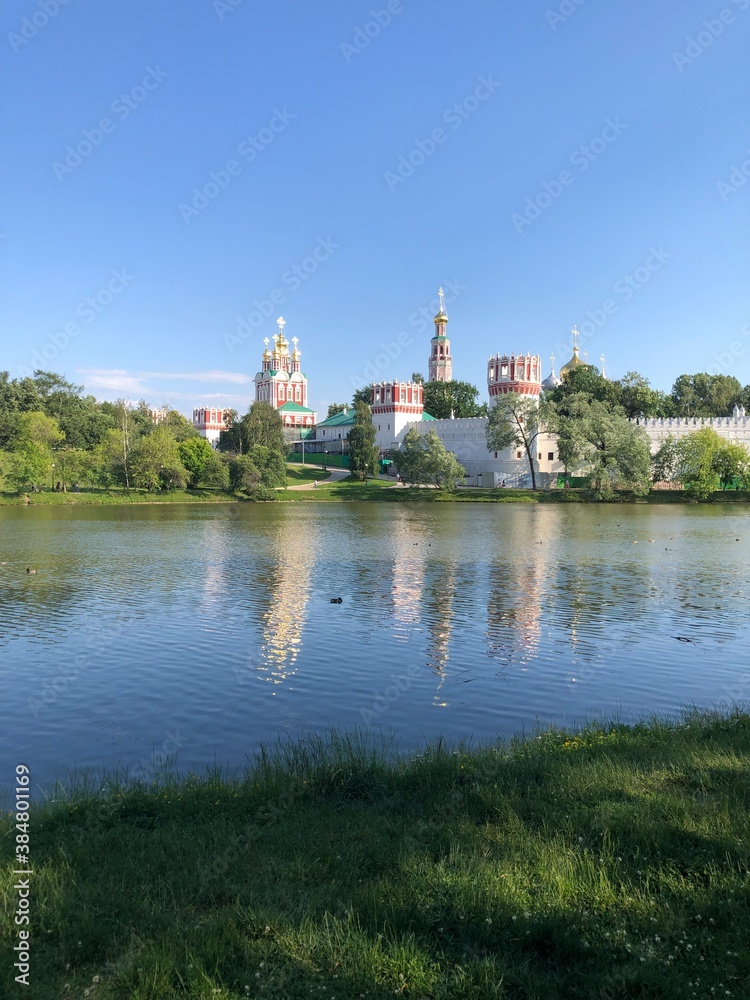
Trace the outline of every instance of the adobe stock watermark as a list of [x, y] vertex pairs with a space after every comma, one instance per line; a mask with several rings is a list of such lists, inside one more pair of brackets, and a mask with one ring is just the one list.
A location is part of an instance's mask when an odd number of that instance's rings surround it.
[[[599, 306], [586, 312], [586, 319], [581, 323], [578, 331], [584, 343], [605, 327], [610, 318], [618, 314], [622, 306], [633, 298], [637, 292], [650, 282], [654, 275], [661, 271], [665, 264], [675, 255], [661, 246], [656, 248], [652, 246], [645, 261], [631, 272], [624, 275], [613, 285], [613, 296], [605, 298]], [[556, 351], [562, 354], [573, 347], [573, 342], [556, 344]]]
[[708, 367], [708, 374], [713, 375], [725, 374], [731, 370], [739, 359], [745, 356], [750, 338], [750, 323], [745, 323], [739, 332], [740, 339], [732, 341], [725, 350], [714, 354], [713, 359], [713, 364]]
[[[526, 199], [525, 207], [523, 213], [513, 213], [510, 218], [518, 235], [540, 218], [544, 211], [560, 198], [575, 182], [577, 175], [570, 170], [564, 168], [553, 180], [543, 182], [541, 189], [535, 196]], [[629, 127], [617, 116], [614, 120], [607, 118], [601, 134], [575, 150], [569, 158], [570, 164], [578, 169], [578, 175], [585, 173], [611, 146]]]
[[18, 32], [9, 32], [7, 37], [11, 46], [16, 53], [29, 44], [37, 35], [59, 12], [61, 7], [66, 6], [71, 0], [39, 0], [38, 8], [30, 17], [26, 16], [22, 19], [20, 28]]
[[[123, 268], [111, 270], [111, 279], [95, 293], [77, 304], [75, 314], [85, 325], [90, 325], [125, 289], [135, 278]], [[82, 331], [82, 326], [77, 320], [71, 320], [60, 330], [50, 334], [46, 342], [32, 354], [29, 368], [20, 368], [21, 377], [31, 377], [34, 369], [46, 369], [50, 363], [56, 359]]]
[[737, 19], [737, 11], [744, 12], [750, 7], [750, 0], [731, 0], [733, 7], [725, 7], [713, 18], [705, 20], [700, 30], [693, 36], [686, 38], [684, 51], [673, 52], [672, 59], [679, 73], [683, 73], [686, 67], [691, 65], [726, 32], [727, 27], [735, 23]]
[[727, 181], [721, 180], [717, 181], [717, 190], [722, 201], [726, 203], [732, 195], [737, 194], [745, 185], [750, 177], [750, 147], [745, 151], [748, 158], [739, 163], [732, 166]]
[[[378, 353], [366, 361], [361, 373], [350, 377], [351, 384], [356, 391], [371, 384], [384, 374], [403, 353], [403, 351], [413, 345], [413, 337], [411, 333], [401, 331], [394, 340], [386, 342], [381, 341]], [[439, 302], [437, 298], [427, 305], [422, 306], [410, 315], [408, 323], [421, 333], [429, 329], [430, 324], [439, 307]], [[446, 305], [452, 305], [469, 286], [465, 286], [455, 279], [444, 283]]]
[[217, 15], [219, 20], [223, 21], [228, 13], [231, 13], [241, 6], [244, 0], [213, 0], [212, 6]]
[[[208, 181], [201, 186], [192, 188], [192, 199], [189, 203], [181, 202], [177, 208], [187, 225], [215, 200], [221, 192], [227, 189], [233, 180], [242, 173], [243, 165], [238, 159], [230, 159], [222, 169], [210, 172]], [[259, 154], [265, 150], [296, 116], [285, 108], [281, 110], [274, 108], [269, 122], [255, 134], [248, 135], [237, 145], [237, 153], [248, 164], [253, 162]]]
[[[272, 316], [279, 306], [286, 301], [288, 292], [277, 286], [265, 298], [253, 301], [251, 310], [244, 316], [237, 316], [234, 332], [226, 332], [221, 336], [226, 347], [231, 354], [237, 346], [242, 344]], [[329, 236], [325, 238], [319, 237], [311, 253], [300, 262], [285, 271], [281, 277], [281, 284], [287, 287], [290, 291], [295, 292], [317, 271], [321, 264], [328, 260], [341, 246]]]
[[[81, 131], [82, 138], [65, 148], [64, 159], [52, 161], [52, 170], [60, 183], [88, 158], [103, 142], [106, 135], [111, 135], [116, 129], [116, 123], [112, 118], [102, 117], [94, 128]], [[128, 91], [119, 95], [110, 105], [110, 111], [121, 122], [127, 119], [145, 100], [147, 96], [159, 87], [169, 74], [158, 67], [147, 67], [142, 80]]]
[[389, 711], [394, 704], [399, 701], [402, 695], [410, 690], [414, 681], [423, 671], [418, 665], [413, 664], [403, 673], [389, 678], [390, 684], [380, 693], [374, 693], [370, 708], [360, 707], [359, 712], [365, 725], [368, 729], [380, 718]]
[[[411, 152], [400, 156], [395, 171], [386, 171], [383, 176], [392, 194], [398, 185], [402, 184], [414, 174], [450, 137], [450, 132], [442, 127], [435, 127], [427, 139], [417, 139]], [[456, 102], [443, 113], [442, 120], [445, 125], [450, 126], [450, 131], [456, 132], [494, 93], [502, 85], [490, 75], [479, 77], [475, 90], [460, 102]]]
[[167, 732], [161, 746], [136, 764], [133, 768], [128, 770], [128, 776], [136, 781], [147, 782], [159, 775], [170, 760], [177, 752], [183, 746], [188, 742], [187, 737], [180, 736], [179, 727], [173, 732]]
[[356, 28], [351, 42], [342, 42], [339, 47], [347, 63], [351, 62], [353, 58], [365, 50], [382, 32], [392, 21], [394, 16], [403, 12], [403, 5], [401, 0], [389, 0], [385, 8], [381, 10], [370, 10], [370, 19], [363, 25]]
[[557, 30], [558, 26], [564, 23], [577, 12], [580, 7], [587, 1], [585, 0], [562, 0], [556, 10], [548, 9], [546, 12], [546, 19], [553, 31]]

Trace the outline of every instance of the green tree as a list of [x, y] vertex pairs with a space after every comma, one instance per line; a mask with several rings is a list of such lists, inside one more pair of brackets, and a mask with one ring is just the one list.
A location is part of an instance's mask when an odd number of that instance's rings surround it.
[[181, 462], [188, 474], [188, 486], [195, 488], [202, 480], [207, 466], [215, 454], [210, 442], [201, 436], [196, 436], [178, 443], [177, 451]]
[[537, 440], [545, 425], [554, 417], [555, 407], [551, 400], [539, 400], [516, 393], [498, 394], [495, 404], [489, 414], [486, 430], [487, 449], [496, 453], [512, 447], [521, 448], [525, 451], [532, 482], [532, 489], [536, 489], [536, 464]]
[[677, 441], [669, 434], [652, 458], [652, 479], [653, 483], [662, 482], [674, 482], [678, 459]]
[[424, 410], [437, 419], [448, 419], [452, 415], [457, 418], [474, 417], [481, 415], [481, 407], [477, 401], [478, 389], [469, 382], [455, 381], [445, 382], [432, 382], [424, 384]]
[[411, 376], [411, 381], [416, 383], [423, 384], [425, 383], [425, 379], [422, 373], [418, 372], [414, 372]]
[[260, 471], [252, 460], [249, 455], [239, 455], [231, 460], [229, 464], [229, 476], [231, 489], [237, 492], [244, 491], [249, 493], [260, 484], [261, 478]]
[[592, 487], [603, 497], [611, 495], [614, 486], [628, 487], [638, 494], [646, 494], [650, 488], [651, 476], [650, 442], [643, 428], [630, 422], [622, 409], [592, 398], [586, 392], [566, 399], [564, 413], [558, 412], [556, 422], [560, 455], [566, 467], [587, 477]]
[[714, 467], [719, 477], [722, 489], [726, 489], [735, 482], [741, 483], [744, 489], [750, 480], [750, 452], [740, 443], [723, 440], [715, 455], [714, 462]]
[[636, 372], [627, 372], [621, 380], [613, 383], [618, 392], [618, 401], [629, 418], [671, 416], [674, 408], [671, 398], [660, 391], [652, 389], [648, 379]]
[[705, 499], [720, 487], [720, 477], [716, 467], [718, 454], [723, 442], [718, 433], [712, 428], [704, 428], [683, 437], [677, 445], [677, 459], [676, 476], [684, 485], [686, 492], [699, 499]]
[[340, 403], [333, 403], [328, 405], [327, 415], [326, 419], [330, 418], [342, 412], [348, 408], [348, 404]]
[[584, 393], [593, 399], [612, 405], [619, 403], [620, 389], [618, 385], [605, 378], [596, 366], [583, 364], [565, 373], [559, 386], [545, 393], [545, 397], [555, 403], [561, 413], [565, 412], [566, 401], [570, 398]]
[[352, 408], [356, 408], [357, 403], [363, 402], [369, 406], [372, 405], [372, 384], [355, 390], [352, 400]]
[[394, 460], [398, 471], [404, 482], [410, 485], [431, 485], [444, 490], [453, 491], [458, 481], [466, 476], [465, 471], [454, 455], [448, 451], [435, 431], [430, 429], [424, 436], [416, 428], [412, 428], [405, 436], [400, 449], [394, 453]]
[[41, 444], [30, 441], [18, 443], [11, 457], [7, 479], [19, 493], [32, 486], [39, 486], [44, 485], [50, 480], [52, 473], [52, 454], [50, 449]]
[[157, 427], [149, 434], [143, 435], [130, 455], [130, 469], [134, 483], [151, 491], [158, 487], [165, 489], [174, 489], [184, 487], [187, 481], [188, 474], [180, 459], [177, 442], [169, 429], [163, 425]]
[[371, 411], [369, 405], [363, 402], [357, 402], [354, 408], [354, 424], [346, 437], [349, 444], [350, 464], [352, 474], [366, 481], [368, 473], [376, 474], [379, 456], [379, 452], [375, 444], [376, 431], [372, 419]]
[[273, 488], [280, 486], [286, 486], [286, 456], [278, 450], [261, 445], [253, 445], [248, 452], [249, 457], [259, 471], [261, 484], [266, 487]]
[[199, 432], [190, 420], [174, 409], [169, 409], [164, 423], [172, 433], [178, 443], [185, 442], [200, 437]]
[[704, 416], [730, 416], [734, 407], [743, 401], [743, 389], [740, 382], [734, 376], [699, 373], [694, 375], [682, 375], [675, 381], [672, 391], [672, 398], [675, 409], [675, 415], [683, 417]]
[[286, 456], [288, 448], [284, 438], [282, 417], [274, 406], [265, 401], [255, 401], [243, 418], [238, 422], [237, 426], [239, 451], [246, 452], [255, 445], [261, 445]]

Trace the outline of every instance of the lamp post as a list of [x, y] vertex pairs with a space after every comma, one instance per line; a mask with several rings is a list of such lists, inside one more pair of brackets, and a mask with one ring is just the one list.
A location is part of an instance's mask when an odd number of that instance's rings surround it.
[[54, 491], [54, 477], [55, 463], [52, 463], [51, 466], [52, 473], [51, 474], [51, 490]]

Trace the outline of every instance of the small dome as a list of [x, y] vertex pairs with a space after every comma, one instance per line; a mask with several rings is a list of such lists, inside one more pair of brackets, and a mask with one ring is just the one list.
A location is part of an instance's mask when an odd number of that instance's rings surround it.
[[436, 325], [448, 323], [448, 317], [446, 313], [441, 309], [434, 318], [434, 322]]
[[561, 380], [555, 373], [553, 368], [550, 375], [542, 381], [541, 386], [544, 391], [548, 391], [552, 390], [561, 384]]

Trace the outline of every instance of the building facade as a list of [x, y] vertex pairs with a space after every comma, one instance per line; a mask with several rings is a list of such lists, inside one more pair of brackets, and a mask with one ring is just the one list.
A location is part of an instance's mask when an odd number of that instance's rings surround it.
[[193, 425], [201, 436], [207, 439], [214, 448], [218, 446], [221, 433], [227, 429], [225, 419], [226, 409], [205, 406], [193, 408]]
[[290, 352], [288, 343], [284, 335], [285, 320], [281, 316], [277, 321], [279, 331], [273, 338], [274, 348], [270, 349], [270, 341], [266, 337], [261, 369], [255, 377], [256, 401], [264, 401], [270, 403], [281, 415], [285, 428], [312, 428], [316, 422], [316, 413], [308, 407], [308, 379], [301, 370], [301, 358], [296, 337], [292, 338], [293, 350]]

